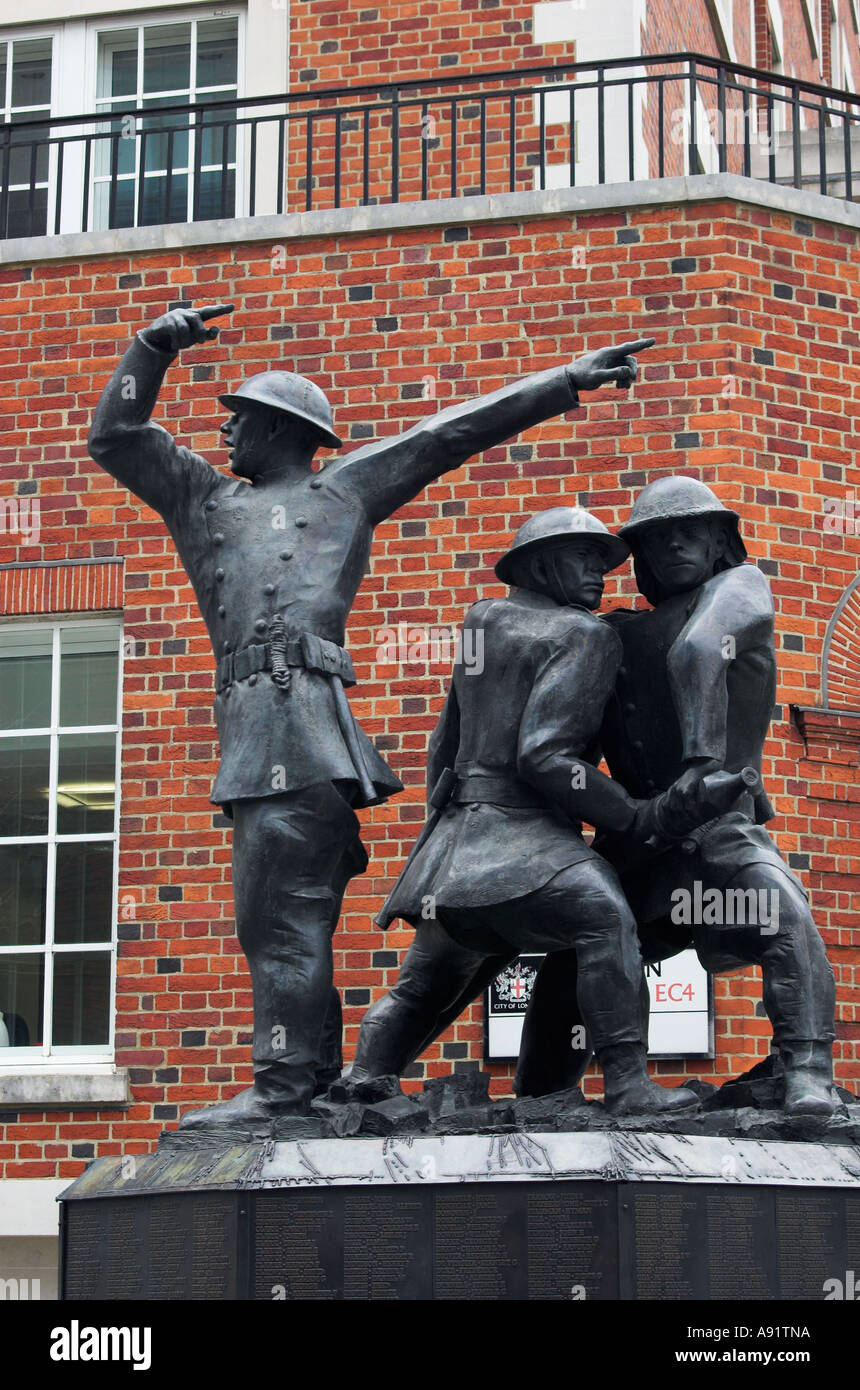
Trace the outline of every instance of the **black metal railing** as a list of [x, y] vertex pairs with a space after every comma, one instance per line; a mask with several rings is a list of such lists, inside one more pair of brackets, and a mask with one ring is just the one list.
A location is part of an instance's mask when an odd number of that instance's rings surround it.
[[291, 93], [278, 96], [159, 105], [62, 118], [18, 121], [0, 126], [0, 237], [25, 236], [439, 198], [727, 171], [853, 200], [857, 193], [860, 158], [860, 98], [852, 93], [696, 54], [680, 53], [506, 71]]

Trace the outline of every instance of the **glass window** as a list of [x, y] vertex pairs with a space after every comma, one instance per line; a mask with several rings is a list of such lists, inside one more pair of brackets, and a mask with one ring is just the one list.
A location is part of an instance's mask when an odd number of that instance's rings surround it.
[[118, 749], [120, 627], [114, 622], [77, 620], [36, 626], [0, 625], [0, 1063], [111, 1055], [115, 925], [115, 882], [118, 818], [116, 779]]
[[[99, 36], [96, 110], [109, 117], [100, 124], [94, 159], [93, 204], [94, 227], [101, 229], [236, 215], [236, 127], [233, 107], [195, 113], [164, 109], [191, 103], [234, 102], [238, 91], [238, 17], [177, 22], [156, 22], [102, 31]], [[131, 119], [127, 113], [136, 107], [148, 113]]]
[[49, 145], [53, 67], [52, 36], [0, 40], [0, 237], [43, 235], [47, 230], [50, 150]]

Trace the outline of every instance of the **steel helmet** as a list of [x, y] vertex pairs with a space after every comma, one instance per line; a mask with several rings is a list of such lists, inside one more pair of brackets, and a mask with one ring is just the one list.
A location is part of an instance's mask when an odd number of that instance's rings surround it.
[[635, 574], [639, 590], [652, 605], [658, 603], [659, 587], [643, 552], [637, 543], [648, 527], [676, 519], [722, 517], [729, 523], [725, 553], [714, 565], [715, 574], [746, 562], [747, 552], [740, 535], [738, 514], [724, 505], [713, 491], [698, 479], [673, 475], [659, 478], [645, 487], [636, 499], [628, 522], [619, 529], [619, 535], [625, 537], [633, 550]]
[[218, 400], [232, 411], [252, 402], [300, 419], [313, 426], [321, 441], [334, 448], [339, 448], [343, 442], [334, 432], [331, 406], [324, 392], [308, 378], [286, 371], [271, 371], [253, 375], [233, 393], [219, 395]]
[[726, 507], [709, 487], [697, 479], [674, 475], [662, 477], [647, 485], [637, 497], [627, 523], [619, 529], [619, 535], [629, 537], [646, 526], [677, 518], [693, 518], [702, 516], [721, 515], [733, 521], [736, 530], [739, 519], [737, 513]]
[[515, 561], [522, 555], [531, 553], [541, 548], [567, 541], [587, 540], [600, 546], [606, 556], [606, 571], [614, 569], [623, 563], [629, 553], [628, 545], [610, 532], [604, 524], [585, 509], [578, 507], [558, 507], [547, 510], [529, 518], [521, 525], [510, 548], [495, 564], [495, 573], [502, 582], [509, 584], [514, 582], [512, 575]]

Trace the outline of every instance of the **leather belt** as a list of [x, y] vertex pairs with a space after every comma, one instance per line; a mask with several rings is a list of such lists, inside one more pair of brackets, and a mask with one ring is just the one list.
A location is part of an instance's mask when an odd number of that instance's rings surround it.
[[[286, 665], [338, 676], [344, 685], [355, 685], [356, 678], [350, 655], [346, 650], [333, 642], [310, 633], [302, 633], [300, 637], [286, 641]], [[251, 675], [272, 670], [272, 654], [271, 643], [253, 644], [225, 656], [217, 663], [215, 687], [218, 694], [237, 681], [245, 680]]]
[[474, 773], [456, 777], [457, 781], [450, 800], [456, 804], [485, 802], [505, 807], [547, 809], [547, 803], [537, 792], [518, 779], [510, 776]]

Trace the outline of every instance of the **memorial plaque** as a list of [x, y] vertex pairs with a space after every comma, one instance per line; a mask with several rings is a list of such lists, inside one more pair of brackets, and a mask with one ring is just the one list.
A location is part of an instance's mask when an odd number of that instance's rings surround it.
[[705, 1190], [703, 1199], [707, 1239], [707, 1286], [702, 1296], [709, 1299], [731, 1299], [744, 1298], [765, 1300], [777, 1298], [775, 1274], [775, 1218], [773, 1189], [721, 1187]]
[[618, 1296], [618, 1227], [616, 1194], [609, 1185], [592, 1183], [554, 1183], [549, 1186], [529, 1189], [526, 1194], [528, 1218], [528, 1298], [544, 1300], [616, 1300]]
[[476, 1300], [521, 1300], [527, 1297], [527, 1192], [512, 1185], [495, 1185], [483, 1187], [459, 1185], [435, 1190], [435, 1247], [434, 1296], [439, 1299]]
[[428, 1191], [410, 1186], [404, 1189], [370, 1188], [358, 1191], [351, 1189], [343, 1193], [344, 1300], [394, 1300], [427, 1299], [432, 1297], [432, 1198]]
[[704, 1280], [706, 1249], [698, 1192], [695, 1188], [680, 1184], [629, 1184], [620, 1188], [619, 1232], [620, 1236], [620, 1295], [622, 1299], [675, 1301], [700, 1298]]
[[[292, 1143], [284, 1142], [277, 1183], [247, 1187], [248, 1161], [234, 1160], [235, 1185], [217, 1190], [160, 1189], [63, 1199], [63, 1297], [70, 1300], [176, 1299], [295, 1301], [403, 1301], [794, 1300], [844, 1297], [860, 1265], [860, 1202], [855, 1149], [821, 1146], [818, 1167], [833, 1185], [811, 1187], [733, 1180], [754, 1163], [773, 1167], [792, 1158], [791, 1146], [739, 1141], [721, 1160], [708, 1139], [638, 1136], [612, 1147], [612, 1141], [559, 1133], [528, 1152], [533, 1174], [483, 1166], [499, 1159], [492, 1142], [472, 1136], [422, 1137], [422, 1147], [437, 1145], [435, 1182], [421, 1181], [419, 1164], [386, 1166], [391, 1151], [382, 1140], [342, 1141], [331, 1149], [334, 1168], [314, 1181], [285, 1179], [282, 1172], [296, 1157]], [[678, 1175], [666, 1180], [627, 1178], [646, 1158]], [[734, 1166], [727, 1182], [712, 1176], [729, 1158]], [[153, 1160], [154, 1182], [164, 1182], [163, 1169]], [[94, 1175], [79, 1180], [79, 1189], [95, 1187]], [[695, 1163], [703, 1172], [696, 1180], [685, 1175]], [[617, 1179], [588, 1176], [618, 1170]], [[114, 1181], [110, 1161], [106, 1161], [106, 1182]]]
[[254, 1197], [252, 1235], [253, 1267], [251, 1286], [253, 1299], [297, 1299], [330, 1300], [343, 1298], [343, 1193], [337, 1189], [321, 1189], [297, 1189], [277, 1194], [259, 1193]]
[[64, 1298], [69, 1299], [146, 1299], [175, 1300], [230, 1299], [237, 1297], [237, 1222], [238, 1194], [203, 1193], [105, 1198], [68, 1204], [66, 1217]]
[[856, 1241], [857, 1228], [860, 1223], [860, 1201], [856, 1195], [827, 1189], [819, 1189], [812, 1191], [778, 1190], [775, 1195], [776, 1233], [775, 1250], [779, 1297], [785, 1300], [823, 1299], [825, 1282], [835, 1277], [844, 1279], [846, 1270], [856, 1268], [860, 1249]]

